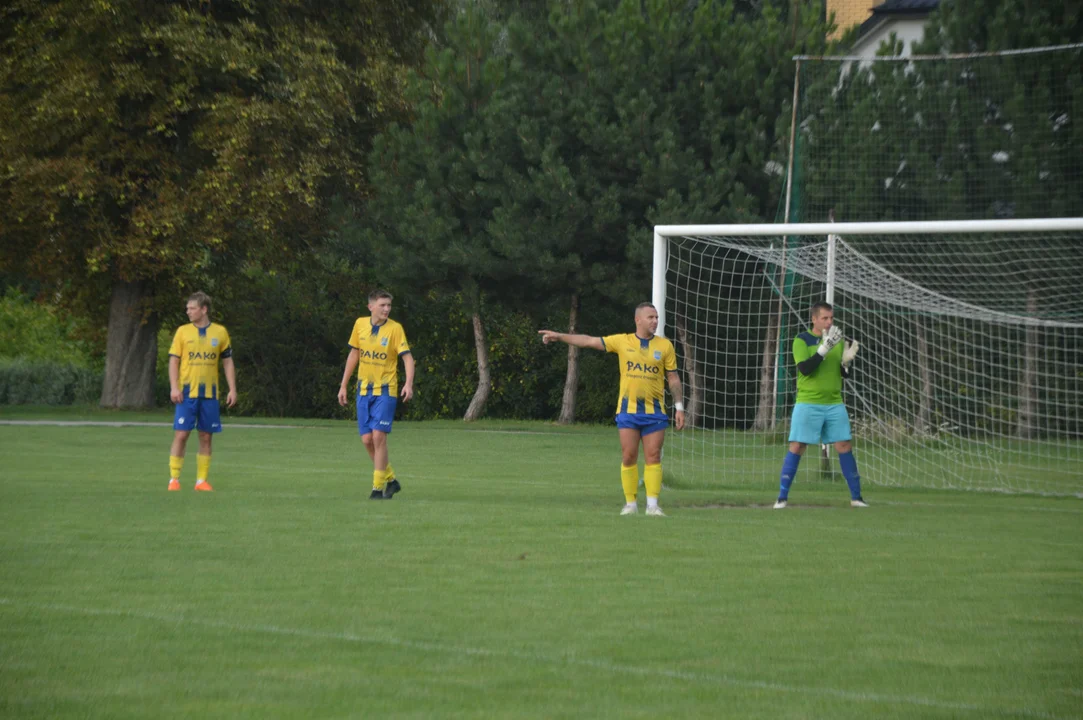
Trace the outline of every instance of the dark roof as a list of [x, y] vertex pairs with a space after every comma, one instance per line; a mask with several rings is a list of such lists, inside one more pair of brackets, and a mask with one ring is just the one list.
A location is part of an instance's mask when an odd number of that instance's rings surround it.
[[939, 8], [940, 0], [886, 0], [885, 2], [872, 8], [872, 15], [860, 25], [857, 41], [859, 41], [869, 34], [878, 26], [890, 17], [913, 15], [926, 15]]
[[938, 8], [941, 0], [885, 0], [887, 1], [872, 8], [872, 13], [884, 15], [889, 14], [925, 14], [930, 13]]

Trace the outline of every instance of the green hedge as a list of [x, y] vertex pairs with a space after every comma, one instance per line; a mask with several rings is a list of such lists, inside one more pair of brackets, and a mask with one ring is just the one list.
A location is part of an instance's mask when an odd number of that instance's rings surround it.
[[[216, 294], [214, 320], [227, 326], [233, 345], [239, 395], [235, 415], [353, 419], [354, 403], [339, 407], [337, 393], [348, 351], [347, 343], [355, 318], [367, 315], [367, 288], [375, 286], [362, 271], [336, 266], [318, 258], [287, 273], [247, 272], [242, 292], [231, 295], [226, 291]], [[414, 401], [400, 405], [398, 417], [409, 421], [463, 417], [477, 384], [477, 363], [470, 311], [459, 293], [409, 293], [392, 286], [395, 296], [392, 317], [404, 325], [417, 365]], [[567, 346], [543, 346], [536, 331], [543, 327], [563, 327], [567, 322], [566, 301], [542, 299], [535, 305], [517, 309], [487, 302], [484, 311], [493, 386], [484, 416], [490, 418], [554, 420], [559, 414], [566, 368]], [[577, 420], [584, 422], [611, 422], [620, 379], [614, 357], [588, 350], [582, 354]], [[581, 332], [600, 334], [633, 330], [626, 306], [613, 312], [590, 305], [580, 312]], [[160, 335], [156, 395], [159, 405], [168, 405], [168, 348], [175, 328], [186, 320], [179, 311], [164, 318]]]
[[102, 368], [104, 356], [96, 357], [104, 348], [95, 349], [92, 343], [85, 339], [86, 324], [75, 319], [55, 306], [35, 301], [15, 288], [9, 287], [0, 298], [0, 358], [30, 358], [55, 363]]
[[52, 361], [33, 360], [22, 358], [0, 358], [0, 405], [30, 404], [35, 405], [63, 405], [96, 403], [100, 398], [104, 373], [86, 367]]

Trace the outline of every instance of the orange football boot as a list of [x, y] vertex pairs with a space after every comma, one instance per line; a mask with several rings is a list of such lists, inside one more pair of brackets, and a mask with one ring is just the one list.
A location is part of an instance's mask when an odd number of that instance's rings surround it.
[[171, 478], [168, 485], [168, 491], [180, 491], [181, 487], [178, 479], [174, 478]]
[[206, 480], [197, 482], [194, 489], [197, 491], [206, 492], [212, 492], [213, 488]]

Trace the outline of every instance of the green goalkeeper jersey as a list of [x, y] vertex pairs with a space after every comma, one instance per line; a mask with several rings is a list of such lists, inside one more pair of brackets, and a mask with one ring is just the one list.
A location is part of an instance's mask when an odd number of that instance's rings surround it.
[[[798, 369], [796, 402], [801, 403], [825, 405], [842, 404], [842, 366], [843, 342], [839, 342], [808, 375]], [[800, 365], [817, 354], [817, 349], [823, 339], [809, 332], [802, 332], [794, 339], [792, 351], [796, 363]]]

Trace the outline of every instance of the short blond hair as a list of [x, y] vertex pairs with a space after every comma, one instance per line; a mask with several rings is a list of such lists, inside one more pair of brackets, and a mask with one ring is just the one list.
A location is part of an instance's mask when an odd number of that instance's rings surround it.
[[211, 312], [212, 304], [212, 300], [210, 296], [204, 292], [198, 291], [191, 294], [188, 299], [188, 302], [196, 302], [200, 307], [205, 308], [208, 314]]

